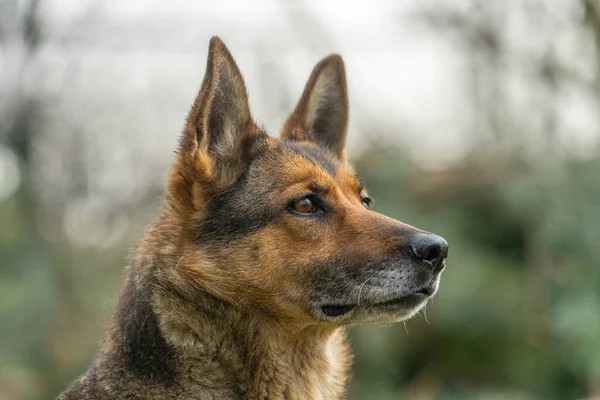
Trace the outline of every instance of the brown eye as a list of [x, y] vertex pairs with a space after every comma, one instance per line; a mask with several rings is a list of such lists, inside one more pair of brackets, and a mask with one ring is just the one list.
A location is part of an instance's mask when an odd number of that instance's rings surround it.
[[316, 208], [312, 200], [306, 197], [296, 201], [292, 206], [293, 210], [299, 213], [304, 214], [311, 214], [315, 212]]
[[362, 204], [365, 208], [369, 209], [373, 201], [372, 198], [371, 198], [367, 196], [362, 196], [361, 199]]

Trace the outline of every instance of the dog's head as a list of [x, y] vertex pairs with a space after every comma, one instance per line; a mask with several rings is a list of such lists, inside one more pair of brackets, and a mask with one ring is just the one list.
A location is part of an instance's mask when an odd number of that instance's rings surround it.
[[348, 103], [343, 59], [336, 55], [329, 56], [317, 64], [295, 110], [284, 125], [280, 138], [268, 137], [253, 121], [242, 76], [228, 50], [217, 37], [210, 42], [207, 70], [202, 86], [189, 114], [169, 182], [168, 205], [184, 228], [179, 239], [178, 273], [197, 287], [237, 307], [254, 308], [280, 319], [307, 323], [340, 324], [399, 321], [413, 315], [436, 293], [449, 247], [444, 239], [370, 210], [372, 201], [346, 161], [343, 151], [347, 127]]

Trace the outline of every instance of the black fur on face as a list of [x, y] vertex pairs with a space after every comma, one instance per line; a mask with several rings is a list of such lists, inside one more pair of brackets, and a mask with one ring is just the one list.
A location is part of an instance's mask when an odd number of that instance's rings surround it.
[[266, 180], [257, 181], [254, 177], [252, 168], [264, 163], [264, 159], [269, 157], [265, 143], [266, 135], [250, 139], [248, 143], [248, 148], [244, 152], [244, 170], [232, 185], [212, 195], [207, 204], [208, 208], [205, 217], [198, 222], [194, 238], [198, 242], [216, 242], [227, 243], [247, 236], [266, 226], [278, 217], [278, 210], [268, 203], [269, 193], [273, 189], [272, 185], [268, 185]]

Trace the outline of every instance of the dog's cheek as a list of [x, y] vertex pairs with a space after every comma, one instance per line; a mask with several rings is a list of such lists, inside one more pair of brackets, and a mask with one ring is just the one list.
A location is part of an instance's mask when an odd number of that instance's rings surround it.
[[237, 263], [236, 280], [246, 282], [248, 286], [243, 290], [246, 294], [246, 303], [258, 306], [275, 316], [294, 320], [307, 322], [310, 317], [306, 291], [306, 286], [299, 280], [295, 279], [295, 271], [299, 271], [300, 267], [282, 258], [280, 252], [271, 248], [266, 249], [255, 244], [247, 247], [247, 251], [241, 258], [247, 261]]
[[[240, 278], [249, 284], [248, 296], [270, 308], [283, 309], [289, 306], [295, 313], [299, 307], [305, 310], [318, 302], [335, 300], [337, 297], [349, 295], [364, 279], [365, 268], [373, 263], [372, 256], [367, 256], [360, 245], [361, 251], [348, 252], [346, 247], [339, 242], [334, 227], [325, 225], [312, 226], [309, 222], [290, 215], [289, 219], [283, 218], [253, 234], [238, 244], [235, 253], [235, 263], [240, 266]], [[312, 229], [317, 233], [311, 234]]]

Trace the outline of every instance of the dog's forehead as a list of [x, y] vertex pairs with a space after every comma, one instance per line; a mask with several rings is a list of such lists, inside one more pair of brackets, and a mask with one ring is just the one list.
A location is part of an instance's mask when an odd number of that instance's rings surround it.
[[327, 151], [322, 149], [316, 145], [308, 143], [303, 143], [292, 141], [284, 142], [288, 149], [308, 160], [323, 170], [332, 177], [335, 177], [339, 168], [342, 164], [334, 155]]
[[276, 140], [277, 144], [271, 147], [272, 153], [266, 166], [272, 173], [288, 183], [294, 183], [298, 181], [314, 181], [334, 185], [350, 192], [359, 192], [362, 187], [356, 178], [353, 170], [346, 162], [342, 161], [334, 154], [329, 151], [309, 142], [286, 141]]

